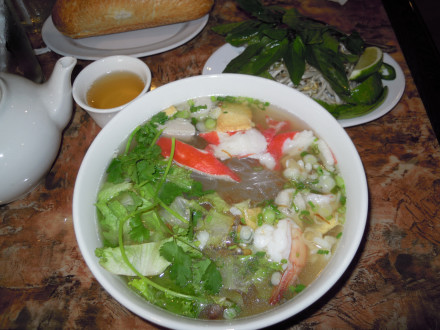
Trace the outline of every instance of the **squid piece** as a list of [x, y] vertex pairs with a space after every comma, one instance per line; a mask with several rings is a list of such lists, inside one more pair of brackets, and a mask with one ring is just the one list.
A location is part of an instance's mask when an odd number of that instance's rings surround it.
[[[174, 161], [180, 165], [201, 173], [232, 181], [240, 182], [240, 177], [236, 174], [209, 152], [195, 148], [183, 142], [176, 140], [175, 143]], [[170, 157], [172, 142], [171, 138], [165, 137], [158, 138], [157, 145], [161, 148], [163, 157]]]

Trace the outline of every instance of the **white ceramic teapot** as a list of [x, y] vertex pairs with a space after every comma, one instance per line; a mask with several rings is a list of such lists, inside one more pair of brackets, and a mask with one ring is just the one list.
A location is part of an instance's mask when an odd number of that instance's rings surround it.
[[20, 198], [35, 187], [49, 170], [55, 159], [59, 150], [62, 131], [71, 119], [73, 104], [71, 90], [71, 73], [77, 61], [74, 57], [63, 57], [58, 60], [50, 78], [43, 84], [37, 84], [27, 79], [17, 75], [6, 73], [0, 73], [0, 204], [5, 204]]

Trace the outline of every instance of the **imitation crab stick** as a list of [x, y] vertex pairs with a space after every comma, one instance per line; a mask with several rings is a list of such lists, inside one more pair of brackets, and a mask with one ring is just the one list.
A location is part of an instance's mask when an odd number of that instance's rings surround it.
[[[180, 165], [187, 167], [193, 170], [213, 176], [224, 177], [239, 182], [241, 178], [210, 153], [196, 148], [190, 145], [177, 140], [175, 142], [174, 161]], [[158, 138], [157, 145], [161, 148], [163, 157], [170, 157], [172, 142], [171, 138], [165, 137]]]
[[199, 136], [209, 143], [215, 145], [219, 145], [220, 143], [220, 138], [217, 132], [218, 131], [209, 131], [211, 132], [200, 133]]
[[285, 142], [289, 139], [293, 139], [297, 133], [296, 131], [292, 131], [292, 132], [281, 133], [273, 137], [268, 146], [268, 151], [276, 161], [276, 168], [279, 168], [279, 161], [281, 158], [283, 154], [283, 147]]
[[260, 128], [261, 133], [264, 135], [268, 143], [273, 139], [273, 137], [281, 131], [286, 131], [290, 130], [290, 123], [286, 121], [278, 121], [266, 116], [266, 120], [267, 128]]
[[[262, 131], [253, 129], [246, 131], [242, 131], [231, 133], [227, 133], [226, 137], [224, 133], [218, 133], [215, 131], [200, 134], [201, 137], [210, 143], [206, 149], [219, 159], [235, 157], [240, 158], [250, 157], [259, 158], [256, 156], [268, 153], [273, 157], [275, 169], [279, 169], [280, 165], [279, 162], [283, 154], [284, 150], [283, 150], [285, 142], [294, 138], [297, 133], [296, 131], [285, 132], [277, 134], [278, 129], [274, 127], [270, 127]], [[264, 140], [260, 140], [260, 135]], [[282, 122], [278, 122], [276, 123], [283, 124]]]

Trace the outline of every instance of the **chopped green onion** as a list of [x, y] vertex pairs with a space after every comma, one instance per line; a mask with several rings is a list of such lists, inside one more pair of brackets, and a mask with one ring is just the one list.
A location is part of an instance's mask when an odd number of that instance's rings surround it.
[[233, 319], [237, 317], [240, 311], [239, 310], [238, 306], [235, 307], [227, 308], [223, 311], [223, 315], [225, 319], [229, 320]]
[[207, 118], [204, 123], [205, 124], [205, 128], [210, 131], [215, 129], [216, 128], [216, 124], [217, 124], [215, 119], [211, 118]]
[[202, 109], [207, 109], [207, 105], [202, 105], [198, 106], [190, 105], [190, 112], [192, 113], [197, 112]]
[[314, 223], [313, 222], [312, 218], [310, 216], [310, 212], [308, 210], [304, 210], [300, 212], [299, 217], [300, 220], [306, 222], [310, 224]]
[[264, 214], [260, 213], [257, 215], [257, 224], [258, 226], [262, 226], [264, 222], [263, 215]]
[[190, 117], [190, 113], [186, 110], [181, 110], [183, 111], [179, 111], [173, 116], [176, 118], [182, 118], [186, 119]]
[[345, 205], [346, 203], [346, 196], [345, 195], [341, 195], [340, 200], [341, 205]]
[[302, 284], [299, 284], [295, 286], [290, 286], [289, 289], [292, 293], [299, 293], [305, 289], [306, 287], [306, 286]]
[[338, 187], [343, 188], [345, 187], [345, 184], [343, 178], [341, 176], [337, 175], [336, 177], [335, 175], [335, 180]]
[[273, 210], [269, 207], [265, 207], [263, 210], [263, 218], [264, 222], [269, 224], [272, 225], [273, 225], [276, 219], [276, 214], [274, 210]]
[[295, 181], [294, 184], [295, 188], [298, 190], [304, 190], [306, 187], [304, 183], [303, 182], [299, 182]]
[[319, 176], [320, 174], [320, 176], [324, 174], [324, 172], [321, 166], [317, 166], [316, 168], [316, 172], [317, 172]]
[[292, 207], [297, 214], [299, 211], [299, 209], [296, 204], [292, 202]]
[[311, 149], [310, 147], [312, 153], [316, 155], [319, 155], [320, 154], [320, 150], [319, 149], [318, 144], [315, 143], [311, 145]]

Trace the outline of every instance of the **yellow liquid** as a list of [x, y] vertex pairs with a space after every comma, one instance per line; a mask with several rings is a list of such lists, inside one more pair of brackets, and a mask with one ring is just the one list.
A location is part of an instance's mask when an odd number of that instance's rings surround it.
[[102, 109], [108, 109], [117, 107], [126, 104], [138, 96], [142, 91], [145, 85], [141, 78], [135, 73], [124, 71], [120, 71], [116, 72], [113, 72], [99, 78], [94, 82], [88, 91], [86, 97], [88, 105], [95, 108]]

